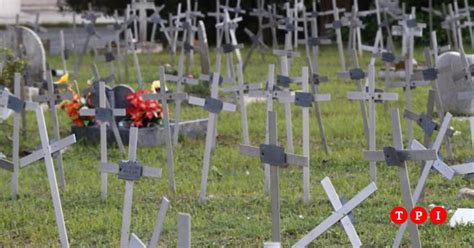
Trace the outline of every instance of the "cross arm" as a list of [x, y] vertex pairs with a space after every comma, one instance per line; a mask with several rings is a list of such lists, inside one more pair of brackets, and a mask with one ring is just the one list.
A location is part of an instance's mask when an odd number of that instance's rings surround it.
[[[437, 159], [433, 161], [433, 167], [441, 174], [446, 178], [450, 181], [453, 177], [455, 173], [455, 170], [447, 165], [441, 160], [440, 161], [439, 156]], [[425, 147], [419, 142], [415, 139], [414, 139], [411, 144], [410, 147], [412, 150], [426, 150], [426, 147]]]
[[[148, 166], [141, 166], [142, 170], [140, 175], [138, 176], [141, 177], [141, 176], [148, 177], [161, 177], [162, 173], [162, 172], [161, 168], [152, 167]], [[116, 174], [120, 174], [120, 166], [119, 164], [111, 163], [100, 163], [100, 171], [105, 173]]]
[[372, 93], [366, 92], [347, 92], [347, 98], [351, 100], [367, 100], [372, 99], [376, 101], [394, 101], [398, 100], [398, 95], [397, 93], [383, 92], [376, 92]]
[[383, 151], [364, 151], [364, 159], [368, 161], [385, 161], [389, 165], [399, 165], [405, 161], [426, 161], [435, 160], [438, 158], [437, 153], [435, 149], [419, 150], [397, 150], [392, 147], [385, 147]]
[[188, 96], [187, 93], [181, 92], [179, 93], [167, 93], [161, 94], [163, 93], [153, 94], [144, 94], [143, 97], [144, 100], [165, 100], [182, 101], [186, 100]]
[[241, 90], [243, 90], [245, 94], [252, 91], [261, 90], [261, 84], [256, 84], [244, 83], [243, 85], [231, 86], [223, 88], [223, 92], [229, 93], [230, 92], [238, 92]]
[[462, 175], [470, 174], [474, 173], [474, 163], [465, 163], [467, 164], [462, 164], [451, 166], [451, 168], [457, 173], [455, 174]]
[[202, 107], [211, 112], [217, 113], [221, 111], [234, 112], [236, 111], [236, 105], [234, 104], [227, 103], [217, 99], [210, 97], [205, 98], [207, 99], [190, 96], [189, 95], [188, 102], [189, 104]]
[[[97, 109], [93, 109], [82, 108], [79, 112], [81, 116], [95, 116], [97, 112]], [[125, 116], [126, 114], [126, 110], [124, 109], [112, 109], [112, 112], [113, 116]]]
[[181, 81], [181, 83], [191, 85], [197, 85], [199, 82], [199, 80], [184, 76], [179, 76], [181, 77], [174, 75], [166, 74], [165, 76], [167, 80], [175, 82]]
[[75, 135], [72, 135], [53, 143], [49, 146], [49, 151], [46, 151], [42, 149], [36, 151], [20, 159], [19, 163], [21, 168], [25, 167], [43, 158], [44, 158], [45, 154], [48, 153], [52, 154], [57, 152], [60, 151], [66, 147], [76, 143], [76, 140]]

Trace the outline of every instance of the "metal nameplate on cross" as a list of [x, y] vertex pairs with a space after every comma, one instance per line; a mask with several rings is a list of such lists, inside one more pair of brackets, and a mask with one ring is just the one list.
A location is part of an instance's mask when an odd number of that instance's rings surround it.
[[304, 248], [337, 223], [340, 222], [350, 241], [353, 247], [360, 247], [362, 243], [357, 233], [353, 224], [348, 216], [352, 211], [375, 192], [377, 188], [374, 182], [371, 183], [365, 188], [350, 200], [345, 203], [342, 203], [329, 177], [325, 177], [321, 182], [334, 210], [333, 214], [326, 219], [292, 246], [294, 248]]

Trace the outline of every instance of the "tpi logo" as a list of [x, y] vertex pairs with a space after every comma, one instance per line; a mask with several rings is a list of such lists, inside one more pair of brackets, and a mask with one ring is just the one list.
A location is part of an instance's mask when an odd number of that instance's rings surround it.
[[[413, 223], [418, 225], [422, 224], [426, 221], [428, 217], [428, 213], [423, 207], [417, 206], [412, 209], [409, 214], [406, 209], [402, 207], [398, 206], [398, 207], [393, 208], [390, 214], [390, 218], [393, 223], [400, 225], [406, 222], [409, 217]], [[436, 206], [429, 212], [429, 217], [432, 223], [437, 225], [441, 224], [445, 222], [447, 218], [447, 214], [446, 210], [442, 207]]]

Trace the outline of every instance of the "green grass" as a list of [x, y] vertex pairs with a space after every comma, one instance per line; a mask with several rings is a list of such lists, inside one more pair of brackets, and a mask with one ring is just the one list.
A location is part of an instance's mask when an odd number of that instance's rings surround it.
[[[177, 195], [173, 195], [168, 188], [165, 152], [163, 147], [138, 150], [137, 158], [145, 163], [163, 168], [163, 179], [145, 179], [135, 184], [131, 230], [144, 240], [150, 240], [161, 197], [168, 196], [171, 206], [168, 211], [160, 243], [164, 247], [175, 247], [177, 236], [176, 212], [186, 212], [192, 215], [192, 242], [194, 247], [259, 247], [271, 238], [270, 199], [263, 194], [263, 172], [259, 160], [239, 155], [238, 145], [241, 141], [239, 112], [221, 114], [219, 118], [217, 148], [212, 156], [208, 187], [208, 201], [201, 205], [197, 204], [205, 140], [184, 139], [175, 149], [175, 164]], [[332, 95], [332, 101], [321, 104], [324, 122], [331, 151], [327, 156], [323, 152], [313, 111], [311, 111], [311, 204], [305, 205], [302, 201], [302, 169], [291, 167], [280, 171], [282, 244], [286, 247], [295, 242], [332, 213], [331, 205], [319, 182], [326, 176], [330, 177], [338, 193], [351, 198], [369, 183], [369, 164], [362, 159], [362, 152], [366, 146], [358, 103], [346, 100], [346, 92], [356, 90], [356, 84], [335, 78], [340, 66], [335, 48], [323, 48], [320, 55], [320, 71], [332, 79], [320, 87], [321, 91]], [[61, 193], [63, 209], [71, 245], [75, 247], [117, 247], [120, 235], [124, 183], [115, 176], [109, 176], [109, 197], [105, 203], [100, 198], [100, 178], [97, 167], [100, 155], [98, 146], [78, 143], [64, 153], [67, 189]], [[20, 172], [20, 200], [11, 201], [10, 173], [0, 171], [0, 247], [45, 247], [58, 246], [58, 237], [44, 163], [38, 162]], [[402, 204], [398, 170], [379, 163], [378, 168], [377, 192], [354, 211], [356, 229], [364, 245], [368, 247], [390, 246], [399, 227], [390, 222], [389, 215], [391, 208]], [[436, 173], [432, 173], [427, 181], [425, 199], [419, 205], [426, 207], [431, 203], [446, 206], [449, 210], [461, 207], [474, 207], [472, 200], [460, 199], [456, 195], [460, 187], [474, 187], [473, 183], [458, 177], [449, 182]], [[447, 225], [434, 225], [428, 221], [419, 227], [423, 245], [427, 247], [468, 247], [474, 244], [473, 226], [452, 228]], [[264, 141], [265, 105], [261, 103], [248, 106], [248, 117], [252, 144], [257, 145]], [[451, 124], [462, 133], [452, 139], [456, 159], [450, 163], [459, 162], [472, 155], [468, 123], [456, 119]], [[336, 225], [311, 244], [315, 247], [345, 247], [351, 245], [343, 229]], [[251, 82], [263, 82], [267, 75], [267, 63], [279, 64], [275, 57], [267, 55], [264, 62], [256, 52], [244, 78]], [[159, 66], [170, 62], [167, 52], [152, 57], [151, 62], [146, 55], [140, 57], [145, 83], [157, 78]], [[390, 114], [377, 105], [377, 138], [378, 148], [391, 143]], [[28, 115], [28, 133], [21, 141], [21, 150], [31, 150], [39, 143], [34, 118]], [[294, 141], [297, 153], [301, 153], [301, 110], [293, 107]], [[0, 133], [2, 151], [11, 155], [11, 120], [3, 124]], [[417, 88], [413, 95], [414, 111], [424, 111], [428, 88]], [[282, 105], [275, 103], [281, 144], [286, 144]], [[186, 119], [208, 116], [200, 109], [188, 106], [182, 110]], [[88, 68], [92, 60], [86, 57], [79, 80], [82, 90], [90, 74]], [[60, 110], [61, 133], [63, 137], [69, 133], [70, 119]], [[420, 165], [408, 163], [413, 188], [420, 173]], [[109, 162], [126, 158], [113, 146], [109, 151]], [[298, 75], [304, 62], [302, 58], [293, 60], [292, 75]], [[390, 103], [390, 107], [404, 108], [404, 98], [402, 94], [398, 102]], [[58, 57], [48, 59], [53, 68], [61, 66]], [[107, 66], [102, 62], [98, 65], [103, 75], [107, 75]], [[197, 75], [199, 57], [196, 55], [193, 73]], [[421, 130], [415, 125], [416, 137], [422, 139]], [[365, 70], [369, 57], [364, 56], [362, 63]], [[422, 62], [422, 49], [415, 55]], [[407, 234], [403, 244], [409, 246]], [[130, 70], [133, 79], [133, 66]]]

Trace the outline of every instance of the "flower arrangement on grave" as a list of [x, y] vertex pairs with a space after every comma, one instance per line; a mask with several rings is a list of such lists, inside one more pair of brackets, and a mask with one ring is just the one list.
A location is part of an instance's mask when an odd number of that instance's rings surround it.
[[72, 99], [63, 101], [61, 107], [73, 121], [73, 125], [79, 127], [83, 127], [94, 119], [90, 118], [92, 117], [80, 116], [79, 112], [81, 108], [86, 107], [84, 99], [80, 97], [79, 93], [74, 90], [72, 86], [69, 82], [69, 74], [65, 74], [55, 83], [62, 84], [68, 84], [67, 90], [73, 95]]
[[28, 61], [25, 59], [20, 59], [15, 56], [14, 52], [10, 49], [4, 48], [0, 48], [0, 55], [4, 56], [3, 67], [1, 71], [0, 72], [0, 85], [1, 85], [7, 88], [12, 91], [13, 89], [13, 80], [15, 72], [22, 73], [25, 71], [28, 64]]
[[142, 95], [153, 93], [148, 90], [140, 90], [134, 93], [130, 93], [126, 98], [130, 105], [126, 110], [127, 117], [131, 122], [132, 125], [136, 127], [147, 127], [155, 125], [160, 125], [163, 116], [162, 107], [156, 100], [144, 100]]
[[[119, 124], [119, 126], [126, 127], [149, 127], [161, 125], [162, 118], [163, 118], [162, 106], [157, 100], [144, 100], [142, 95], [154, 93], [159, 89], [159, 80], [157, 84], [155, 81], [152, 85], [152, 90], [140, 90], [136, 92], [132, 92], [127, 95], [125, 100], [129, 103], [126, 109], [126, 116]], [[80, 127], [92, 126], [97, 124], [94, 116], [81, 116], [79, 113], [82, 108], [96, 108], [93, 103], [93, 95], [90, 89], [82, 98], [78, 92], [79, 90], [75, 91], [71, 85], [68, 77], [63, 77], [56, 83], [63, 83], [68, 84], [67, 90], [72, 93], [73, 97], [71, 100], [67, 100], [62, 103], [61, 108], [66, 111], [66, 112], [73, 122], [73, 126]], [[90, 81], [88, 85], [92, 85]]]

